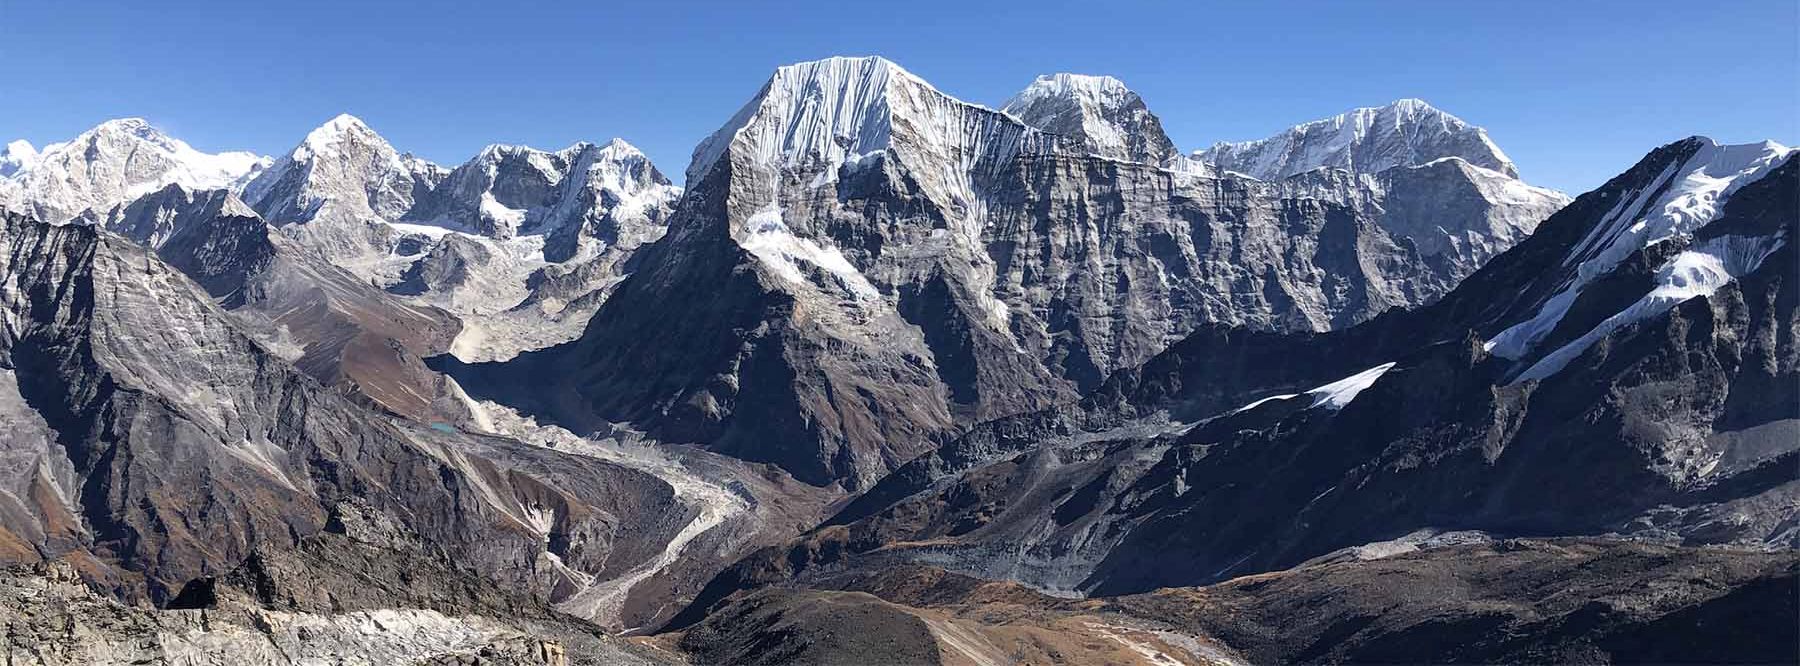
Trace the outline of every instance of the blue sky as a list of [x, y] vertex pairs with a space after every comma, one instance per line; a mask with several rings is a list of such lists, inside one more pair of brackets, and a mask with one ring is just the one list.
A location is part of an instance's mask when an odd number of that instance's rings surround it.
[[1726, 141], [1800, 141], [1800, 3], [1790, 0], [1751, 2], [1107, 2], [639, 2], [575, 3], [199, 2], [0, 2], [0, 139], [63, 140], [109, 117], [142, 116], [201, 149], [283, 153], [315, 126], [343, 111], [359, 115], [400, 148], [452, 166], [492, 141], [552, 148], [620, 136], [644, 149], [670, 177], [679, 178], [695, 143], [729, 118], [779, 64], [834, 55], [883, 54], [956, 97], [995, 106], [1040, 73], [1067, 71], [1116, 75], [1140, 93], [1183, 149], [1266, 136], [1292, 124], [1403, 97], [1419, 97], [1488, 129], [1530, 182], [1577, 192], [1596, 186], [1658, 145], [1695, 133]]

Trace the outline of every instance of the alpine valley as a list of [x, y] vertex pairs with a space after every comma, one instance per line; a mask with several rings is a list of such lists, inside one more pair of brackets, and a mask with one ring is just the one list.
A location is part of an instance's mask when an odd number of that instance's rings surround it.
[[781, 67], [692, 154], [681, 187], [624, 139], [549, 149], [494, 144], [452, 167], [411, 156], [350, 114], [329, 119], [280, 156], [202, 152], [139, 118], [117, 119], [42, 149], [17, 140], [0, 152], [0, 639], [8, 664], [1089, 664], [1791, 662], [1800, 653], [1800, 159], [1775, 142], [1727, 145], [1696, 136], [1653, 147], [1601, 187], [1576, 197], [1533, 185], [1485, 130], [1415, 98], [1349, 111], [1261, 139], [1182, 150], [1139, 94], [1111, 76], [1042, 75], [996, 108], [961, 101], [882, 57], [834, 58]]

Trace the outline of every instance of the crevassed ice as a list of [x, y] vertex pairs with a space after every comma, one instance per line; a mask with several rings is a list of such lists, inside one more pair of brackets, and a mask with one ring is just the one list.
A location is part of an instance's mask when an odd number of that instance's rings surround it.
[[1682, 163], [1669, 165], [1649, 185], [1624, 195], [1564, 260], [1564, 265], [1576, 264], [1576, 272], [1570, 283], [1546, 301], [1531, 318], [1511, 326], [1487, 341], [1483, 347], [1498, 356], [1516, 360], [1526, 355], [1538, 341], [1554, 329], [1585, 288], [1634, 253], [1655, 242], [1690, 234], [1716, 219], [1725, 202], [1738, 188], [1759, 179], [1793, 153], [1793, 149], [1771, 142], [1722, 146], [1707, 139], [1699, 151]]

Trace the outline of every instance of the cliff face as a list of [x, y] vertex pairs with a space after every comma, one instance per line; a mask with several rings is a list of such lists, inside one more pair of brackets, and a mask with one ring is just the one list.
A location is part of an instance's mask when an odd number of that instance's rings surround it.
[[[0, 342], [0, 416], [18, 434], [4, 439], [5, 470], [0, 479], [0, 542], [9, 561], [66, 560], [116, 594], [165, 602], [190, 581], [239, 567], [259, 549], [289, 551], [353, 513], [425, 544], [422, 557], [442, 559], [522, 596], [551, 602], [657, 562], [696, 509], [680, 500], [665, 479], [590, 457], [500, 437], [472, 435], [382, 414], [322, 385], [253, 341], [204, 289], [142, 247], [90, 227], [42, 225], [10, 214], [1, 217], [0, 296], [6, 323]], [[315, 575], [403, 576], [324, 557]]]
[[[776, 463], [808, 482], [859, 487], [974, 422], [1065, 403], [1207, 323], [1241, 324], [1267, 330], [1323, 330], [1363, 321], [1386, 309], [1428, 304], [1559, 206], [1563, 198], [1452, 159], [1373, 175], [1327, 170], [1280, 183], [1122, 159], [1070, 146], [1069, 139], [1002, 113], [958, 101], [885, 60], [840, 58], [781, 68], [758, 96], [695, 151], [687, 192], [664, 240], [635, 258], [641, 273], [623, 282], [576, 342], [501, 366], [461, 371], [471, 389], [579, 429], [607, 421], [634, 421], [667, 440], [697, 442], [746, 459]], [[1099, 107], [1089, 124], [1168, 141], [1137, 103]], [[1079, 85], [1036, 94], [1031, 108], [1085, 110]], [[556, 376], [552, 399], [525, 387]]]
[[812, 533], [745, 559], [711, 582], [687, 618], [735, 592], [830, 569], [878, 568], [906, 561], [1058, 591], [1113, 595], [1213, 582], [1287, 568], [1346, 547], [1409, 548], [1446, 533], [1610, 535], [1757, 549], [1792, 549], [1799, 484], [1790, 473], [1800, 453], [1800, 346], [1800, 291], [1793, 280], [1800, 163], [1779, 145], [1722, 146], [1697, 138], [1662, 147], [1607, 185], [1580, 198], [1436, 303], [1341, 330], [1297, 335], [1206, 326], [1139, 367], [1117, 373], [1076, 405], [995, 420], [901, 467]]

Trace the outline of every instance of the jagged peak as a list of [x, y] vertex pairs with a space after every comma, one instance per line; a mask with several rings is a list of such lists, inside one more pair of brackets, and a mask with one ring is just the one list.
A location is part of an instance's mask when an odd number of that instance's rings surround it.
[[228, 214], [257, 217], [257, 213], [241, 200], [237, 194], [225, 188], [194, 187], [180, 183], [170, 183], [162, 188], [126, 204], [126, 208], [151, 207], [190, 204], [203, 201], [217, 201], [220, 205], [220, 212]]
[[621, 138], [615, 137], [599, 147], [603, 153], [616, 159], [638, 157], [644, 157], [644, 153], [634, 145]]
[[[586, 141], [578, 141], [562, 149], [553, 152], [526, 145], [497, 143], [485, 146], [469, 163], [490, 166], [503, 159], [524, 159], [543, 171], [560, 173], [567, 168], [574, 168], [586, 158], [594, 165], [616, 165], [635, 162], [649, 162], [648, 157], [636, 147], [620, 138], [614, 138], [601, 145]], [[657, 179], [663, 179], [661, 173], [655, 173]]]
[[22, 139], [9, 142], [0, 152], [0, 178], [8, 178], [21, 171], [29, 169], [34, 165], [39, 158], [39, 151], [28, 141]]

